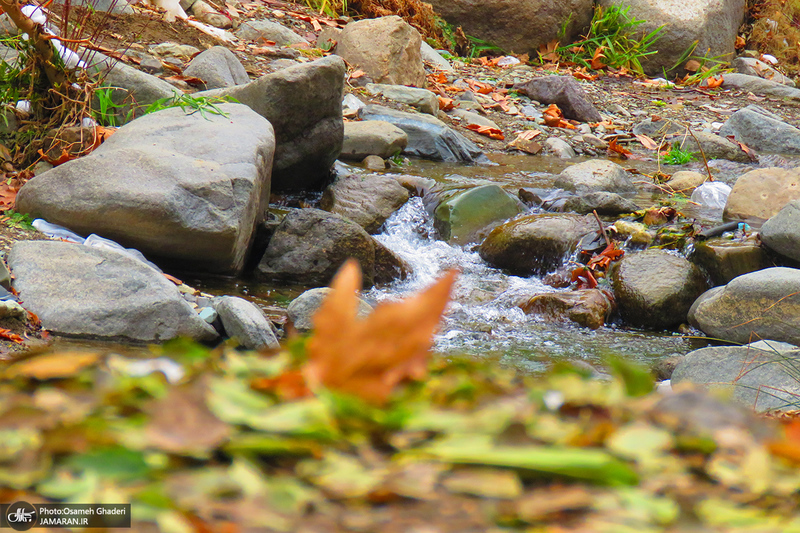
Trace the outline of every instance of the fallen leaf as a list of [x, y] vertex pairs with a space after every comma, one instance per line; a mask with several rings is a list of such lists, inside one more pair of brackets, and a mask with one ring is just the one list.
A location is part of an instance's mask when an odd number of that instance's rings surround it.
[[18, 190], [10, 186], [7, 180], [3, 180], [5, 181], [0, 182], [0, 211], [5, 211], [14, 207], [15, 201], [17, 194]]
[[618, 144], [616, 139], [612, 139], [608, 145], [607, 151], [609, 156], [613, 156], [615, 155], [620, 157], [623, 159], [628, 159], [628, 156], [632, 155], [632, 152], [623, 147]]
[[0, 338], [12, 341], [18, 343], [22, 343], [24, 342], [23, 338], [7, 329], [0, 328]]
[[650, 150], [654, 150], [658, 149], [658, 145], [653, 139], [646, 135], [642, 134], [634, 134], [637, 140], [646, 148]]
[[349, 77], [351, 79], [356, 79], [365, 76], [365, 71], [358, 69], [353, 72]]
[[309, 396], [311, 392], [301, 371], [295, 370], [284, 372], [276, 377], [270, 378], [265, 377], [256, 379], [251, 382], [251, 389], [273, 392], [282, 399], [287, 400], [291, 400]]
[[455, 108], [454, 101], [452, 98], [448, 98], [439, 96], [438, 99], [439, 105], [439, 109], [443, 111], [447, 111], [451, 110]]
[[606, 47], [601, 46], [596, 49], [594, 54], [590, 63], [592, 69], [597, 70], [601, 69], [606, 67], [607, 65], [601, 61], [601, 58], [605, 58], [603, 51]]
[[596, 288], [598, 284], [590, 269], [586, 267], [578, 267], [572, 271], [571, 276], [570, 283], [577, 283], [576, 290], [585, 289], [592, 289]]
[[63, 351], [39, 356], [16, 363], [8, 368], [7, 375], [14, 377], [19, 376], [42, 380], [71, 377], [82, 369], [92, 365], [99, 359], [100, 355], [94, 352]]
[[598, 79], [599, 75], [591, 75], [587, 73], [580, 70], [575, 71], [571, 73], [575, 78], [586, 81], [593, 81], [597, 79]]
[[684, 69], [690, 72], [696, 72], [701, 69], [701, 65], [699, 61], [693, 59], [688, 61], [684, 64]]
[[742, 151], [743, 151], [747, 154], [751, 161], [756, 162], [758, 161], [758, 156], [753, 150], [743, 143], [735, 139], [736, 138], [732, 135], [725, 137], [730, 141], [738, 145]]
[[555, 62], [559, 61], [559, 57], [556, 51], [558, 49], [559, 43], [558, 39], [554, 39], [547, 43], [540, 46], [538, 50], [539, 55], [542, 61], [546, 61]]
[[476, 124], [469, 124], [464, 127], [470, 130], [497, 140], [503, 140], [505, 139], [504, 135], [500, 129]]
[[721, 86], [724, 82], [724, 76], [720, 75], [720, 77], [718, 78], [711, 77], [707, 78], [706, 82], [708, 88], [717, 88]]
[[527, 130], [517, 135], [515, 139], [508, 144], [508, 147], [514, 148], [536, 156], [543, 149], [541, 144], [532, 140], [543, 132], [539, 130]]
[[350, 259], [336, 275], [331, 285], [333, 292], [326, 298], [313, 318], [315, 334], [307, 343], [308, 363], [305, 368], [305, 375], [312, 390], [321, 386], [352, 394], [372, 403], [383, 404], [398, 384], [408, 379], [422, 379], [426, 374], [430, 348], [456, 276], [456, 270], [449, 270], [440, 280], [424, 291], [401, 301], [378, 304], [372, 314], [363, 319], [357, 317], [357, 292], [361, 285], [361, 275], [358, 263]]
[[77, 158], [78, 157], [69, 153], [66, 149], [62, 149], [62, 153], [58, 158], [54, 159], [51, 158], [47, 155], [40, 149], [38, 152], [41, 157], [47, 162], [55, 167], [60, 165], [66, 162]]
[[744, 37], [740, 35], [739, 34], [736, 38], [735, 43], [735, 49], [739, 50], [743, 49], [746, 45], [746, 41]]
[[187, 76], [179, 75], [175, 75], [164, 78], [165, 80], [182, 81], [192, 86], [196, 87], [200, 87], [205, 85], [206, 81], [196, 77]]

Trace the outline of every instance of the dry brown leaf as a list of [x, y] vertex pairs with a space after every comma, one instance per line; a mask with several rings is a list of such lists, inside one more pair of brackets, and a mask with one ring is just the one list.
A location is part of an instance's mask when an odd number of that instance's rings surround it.
[[547, 43], [540, 46], [538, 50], [541, 59], [544, 61], [556, 62], [559, 61], [559, 57], [556, 51], [558, 49], [559, 43], [558, 39], [554, 39]]
[[603, 53], [604, 47], [601, 46], [596, 50], [590, 63], [592, 69], [597, 70], [604, 68], [608, 65], [602, 62], [601, 58], [605, 58], [605, 55]]
[[653, 139], [646, 135], [642, 134], [634, 134], [637, 140], [646, 148], [650, 150], [654, 150], [658, 149], [658, 145]]
[[439, 109], [443, 111], [447, 111], [451, 110], [455, 108], [454, 101], [452, 98], [448, 98], [439, 96], [438, 99], [439, 105]]
[[542, 145], [539, 143], [532, 140], [542, 132], [539, 130], [528, 130], [521, 133], [512, 141], [508, 145], [508, 147], [515, 148], [524, 152], [535, 155], [542, 151]]
[[315, 333], [307, 345], [309, 361], [305, 368], [305, 374], [310, 387], [314, 389], [321, 386], [355, 395], [373, 404], [384, 404], [398, 384], [408, 379], [420, 379], [425, 377], [431, 344], [449, 298], [450, 291], [456, 276], [456, 271], [450, 270], [437, 282], [425, 290], [401, 301], [379, 304], [371, 315], [363, 319], [357, 317], [357, 292], [361, 286], [361, 271], [356, 261], [350, 259], [336, 275], [331, 285], [333, 292], [326, 298], [313, 318]]
[[692, 60], [687, 61], [685, 65], [684, 64], [684, 69], [690, 72], [696, 72], [700, 70], [701, 66], [700, 62], [692, 59]]
[[616, 139], [612, 139], [609, 143], [607, 151], [609, 156], [618, 156], [623, 158], [621, 159], [628, 159], [632, 152], [618, 144]]
[[746, 45], [746, 41], [744, 37], [740, 35], [736, 37], [735, 44], [735, 50], [739, 50], [743, 49]]
[[724, 76], [720, 75], [720, 77], [718, 78], [711, 77], [707, 78], [706, 82], [708, 88], [716, 88], [721, 86], [724, 82]]
[[8, 368], [7, 373], [11, 377], [21, 376], [41, 380], [70, 377], [82, 369], [92, 365], [99, 359], [100, 355], [94, 352], [64, 351], [38, 356], [15, 364]]
[[465, 125], [466, 129], [470, 130], [497, 140], [503, 140], [505, 139], [504, 135], [500, 129], [476, 124], [469, 124]]

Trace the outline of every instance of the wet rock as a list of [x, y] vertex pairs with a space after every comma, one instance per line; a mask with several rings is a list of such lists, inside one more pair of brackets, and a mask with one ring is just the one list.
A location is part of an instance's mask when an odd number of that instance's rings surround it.
[[403, 130], [388, 122], [377, 120], [366, 120], [357, 122], [353, 121], [344, 124], [344, 137], [341, 155], [341, 159], [356, 160], [361, 160], [370, 155], [376, 155], [386, 159], [402, 152], [408, 144], [408, 136]]
[[711, 289], [698, 298], [689, 312], [689, 322], [709, 336], [743, 344], [755, 339], [768, 339], [800, 345], [800, 270], [786, 267], [772, 267], [736, 277], [725, 286]]
[[753, 239], [743, 241], [720, 238], [715, 238], [704, 241], [696, 241], [690, 259], [704, 269], [709, 275], [715, 286], [727, 284], [735, 277], [773, 266], [763, 248]]
[[622, 220], [618, 220], [610, 227], [618, 236], [628, 238], [628, 244], [635, 246], [649, 246], [655, 238], [655, 234], [648, 231], [648, 227], [644, 224], [637, 222], [631, 222]]
[[189, 271], [236, 273], [241, 270], [256, 227], [265, 212], [270, 193], [270, 174], [275, 143], [271, 126], [265, 119], [243, 105], [227, 103], [219, 106], [227, 115], [185, 114], [181, 108], [173, 108], [146, 115], [124, 126], [89, 155], [63, 164], [32, 179], [18, 192], [17, 205], [31, 216], [64, 226], [82, 235], [94, 233], [139, 250], [150, 258]]
[[[644, 22], [635, 28], [638, 35], [647, 34], [662, 26], [666, 26], [659, 39], [652, 47], [657, 53], [641, 60], [646, 73], [656, 75], [662, 75], [662, 69], [671, 69], [692, 45], [696, 45], [696, 51], [701, 55], [705, 54], [709, 57], [720, 57], [728, 62], [733, 58], [735, 50], [734, 45], [739, 27], [745, 17], [745, 0], [699, 0], [688, 3], [683, 0], [660, 0], [656, 2], [648, 0], [626, 0], [624, 6], [630, 6], [627, 16]], [[599, 5], [605, 8], [620, 3], [616, 0], [600, 0]]]
[[22, 241], [15, 244], [9, 253], [8, 261], [15, 278], [13, 286], [19, 294], [27, 309], [39, 316], [44, 327], [53, 334], [74, 337], [141, 342], [160, 342], [179, 337], [187, 337], [201, 341], [209, 341], [218, 337], [213, 328], [199, 317], [181, 295], [177, 287], [156, 270], [119, 252], [57, 241]]
[[565, 118], [577, 120], [583, 122], [601, 122], [602, 118], [593, 104], [589, 102], [579, 82], [573, 76], [548, 76], [535, 78], [524, 84], [519, 84], [513, 88], [532, 99], [546, 105], [555, 104], [562, 110]]
[[386, 285], [398, 280], [405, 280], [412, 272], [412, 267], [395, 253], [377, 240], [373, 239], [373, 243], [375, 247], [375, 270], [374, 281], [377, 286]]
[[243, 23], [234, 33], [239, 39], [259, 42], [262, 41], [271, 41], [280, 46], [287, 46], [295, 44], [309, 44], [308, 41], [287, 27], [278, 23], [266, 20], [252, 20]]
[[579, 193], [584, 193], [601, 191], [619, 193], [634, 192], [635, 188], [626, 171], [620, 166], [610, 161], [597, 159], [583, 162], [569, 167], [559, 174], [554, 183], [555, 187]]
[[[732, 67], [736, 69], [738, 73], [762, 78], [785, 85], [795, 87], [794, 81], [784, 75], [767, 63], [754, 58], [746, 57], [737, 57], [732, 62]], [[728, 81], [726, 76], [725, 82]]]
[[274, 191], [321, 190], [328, 182], [333, 164], [341, 152], [343, 136], [342, 99], [344, 83], [345, 64], [338, 56], [330, 56], [312, 62], [300, 64], [263, 76], [247, 84], [225, 89], [200, 92], [194, 96], [229, 96], [250, 107], [269, 121], [275, 130], [276, 146], [272, 182]]
[[335, 53], [345, 59], [349, 65], [364, 71], [373, 82], [397, 85], [410, 85], [423, 88], [426, 81], [420, 50], [422, 40], [418, 31], [397, 16], [388, 16], [374, 19], [369, 19], [348, 23], [340, 34]]
[[800, 201], [794, 200], [782, 208], [779, 212], [764, 223], [760, 231], [761, 240], [767, 247], [781, 255], [800, 262]]
[[438, 100], [436, 94], [428, 90], [412, 87], [408, 87], [397, 85], [378, 84], [370, 83], [364, 87], [371, 95], [377, 96], [381, 96], [389, 100], [409, 105], [416, 108], [421, 112], [436, 116], [439, 109]]
[[356, 259], [360, 264], [363, 274], [365, 287], [371, 287], [374, 283], [375, 271], [375, 241], [356, 223], [345, 219], [338, 215], [321, 210], [308, 208], [295, 210], [286, 215], [272, 237], [265, 253], [258, 265], [256, 274], [261, 279], [321, 286], [327, 285], [344, 262], [350, 258]]
[[793, 370], [800, 361], [800, 351], [780, 352], [768, 349], [759, 349], [753, 346], [726, 346], [702, 348], [689, 353], [675, 369], [671, 378], [674, 385], [685, 383], [701, 384], [716, 389], [732, 389], [732, 398], [759, 412], [770, 410], [794, 410], [800, 393], [800, 384]]
[[732, 220], [746, 220], [760, 223], [777, 214], [785, 205], [794, 200], [800, 200], [800, 169], [784, 169], [771, 167], [754, 170], [741, 175], [737, 180], [729, 196], [723, 212], [723, 219], [727, 221]]
[[403, 153], [412, 156], [439, 161], [476, 163], [488, 160], [481, 150], [473, 143], [460, 134], [451, 129], [443, 122], [426, 114], [401, 112], [381, 106], [368, 105], [358, 113], [364, 121], [379, 120], [391, 123], [404, 131], [408, 137], [408, 144]]
[[416, 197], [423, 197], [428, 194], [428, 192], [436, 186], [437, 182], [432, 179], [418, 176], [408, 175], [393, 175], [392, 177], [398, 181], [402, 186], [408, 190], [410, 195]]
[[[305, 333], [313, 330], [313, 316], [319, 308], [326, 297], [334, 291], [329, 288], [325, 287], [312, 289], [304, 292], [290, 303], [287, 309], [287, 315], [292, 326], [300, 333]], [[358, 298], [358, 306], [357, 317], [364, 318], [369, 315], [373, 309], [371, 305], [361, 298]]]
[[479, 248], [480, 256], [492, 266], [505, 269], [516, 275], [544, 274], [558, 266], [575, 248], [579, 240], [586, 234], [596, 229], [596, 222], [593, 217], [586, 217], [575, 215], [561, 215], [545, 214], [526, 216], [506, 223], [494, 229]]
[[704, 183], [707, 178], [702, 174], [692, 171], [677, 171], [664, 185], [664, 187], [673, 192], [680, 192], [687, 194]]
[[437, 14], [453, 26], [461, 26], [466, 35], [474, 36], [499, 47], [508, 52], [527, 53], [536, 58], [539, 46], [561, 37], [560, 31], [563, 26], [566, 32], [562, 42], [571, 42], [580, 36], [591, 20], [594, 4], [589, 0], [568, 0], [556, 3], [545, 0], [527, 0], [523, 2], [516, 0], [433, 0], [430, 2]]
[[215, 89], [235, 86], [244, 84], [250, 81], [249, 77], [243, 66], [236, 56], [228, 48], [221, 46], [215, 46], [197, 55], [185, 70], [183, 74], [189, 77], [196, 77], [202, 79], [205, 83], [203, 89]]
[[523, 212], [524, 208], [519, 201], [506, 192], [498, 185], [491, 184], [474, 187], [463, 190], [453, 190], [442, 193], [434, 210], [434, 225], [440, 237], [452, 244], [464, 245], [470, 242], [479, 242], [492, 229], [498, 224]]
[[375, 171], [380, 170], [384, 170], [389, 168], [389, 164], [385, 160], [379, 156], [375, 155], [370, 155], [362, 160], [362, 164], [366, 169]]
[[637, 205], [631, 201], [615, 193], [599, 191], [567, 198], [563, 205], [563, 211], [571, 211], [580, 214], [588, 214], [594, 211], [601, 215], [607, 215], [612, 216], [636, 211], [639, 209]]
[[703, 274], [696, 266], [684, 258], [661, 250], [648, 250], [641, 252], [627, 255], [611, 268], [610, 277], [622, 318], [628, 323], [638, 326], [656, 329], [670, 328], [686, 321], [689, 310], [696, 298], [704, 292], [708, 286]]
[[224, 296], [213, 299], [212, 304], [218, 314], [227, 335], [232, 339], [236, 339], [242, 348], [253, 350], [279, 349], [279, 344], [271, 323], [260, 308], [251, 302], [239, 297]]
[[358, 224], [369, 233], [376, 233], [387, 219], [398, 209], [409, 200], [409, 192], [393, 178], [372, 174], [370, 175], [352, 175], [340, 177], [324, 191], [320, 205], [321, 209], [337, 214]]
[[590, 329], [597, 329], [603, 325], [614, 309], [614, 303], [599, 289], [586, 289], [577, 291], [548, 293], [535, 296], [520, 306], [525, 313], [541, 315], [559, 319], [567, 319]]
[[738, 73], [729, 73], [724, 75], [723, 87], [727, 89], [733, 88], [753, 93], [753, 94], [800, 100], [800, 89], [795, 88], [793, 82], [785, 84], [777, 80], [773, 80], [765, 79], [761, 77]]
[[550, 137], [545, 142], [545, 144], [552, 153], [558, 157], [564, 159], [570, 159], [576, 157], [577, 155], [571, 146], [563, 139], [556, 137]]
[[751, 105], [737, 111], [730, 116], [719, 131], [722, 136], [734, 136], [736, 140], [740, 141], [756, 151], [783, 154], [800, 154], [800, 129], [788, 124], [780, 117], [755, 105]]
[[633, 132], [637, 135], [646, 135], [657, 142], [664, 140], [669, 146], [677, 142], [682, 149], [696, 154], [697, 158], [701, 158], [700, 154], [701, 148], [707, 159], [724, 159], [746, 163], [750, 163], [750, 158], [738, 145], [723, 137], [707, 131], [698, 129], [687, 129], [686, 125], [667, 119], [657, 120], [647, 119], [634, 126]]
[[447, 72], [455, 72], [449, 61], [440, 54], [423, 40], [421, 43], [421, 56], [423, 61], [431, 64], [435, 69]]

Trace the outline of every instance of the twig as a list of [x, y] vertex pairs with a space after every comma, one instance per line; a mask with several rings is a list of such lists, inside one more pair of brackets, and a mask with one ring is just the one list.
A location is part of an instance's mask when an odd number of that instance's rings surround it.
[[705, 165], [707, 171], [708, 181], [715, 181], [711, 173], [706, 156], [700, 142], [699, 142], [694, 134], [688, 125], [686, 128], [689, 133], [696, 142], [699, 149]]
[[599, 217], [595, 209], [592, 212], [594, 215], [607, 245], [607, 246], [611, 246], [611, 242], [604, 227], [602, 222]]

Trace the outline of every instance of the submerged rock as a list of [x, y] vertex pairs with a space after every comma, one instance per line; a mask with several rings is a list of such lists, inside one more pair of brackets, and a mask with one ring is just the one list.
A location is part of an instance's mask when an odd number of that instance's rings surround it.
[[800, 344], [800, 270], [786, 267], [772, 267], [736, 277], [725, 286], [713, 288], [700, 296], [692, 306], [689, 313], [689, 322], [709, 336], [743, 344], [755, 339], [767, 339], [794, 344]]
[[140, 342], [161, 342], [180, 337], [186, 337], [200, 341], [212, 341], [218, 336], [215, 330], [201, 318], [184, 299], [177, 287], [158, 271], [124, 254], [110, 250], [57, 241], [22, 241], [15, 244], [9, 253], [8, 262], [15, 278], [13, 285], [27, 309], [39, 316], [44, 328], [54, 334], [73, 337]]
[[725, 285], [737, 276], [771, 267], [772, 263], [765, 250], [753, 238], [743, 241], [720, 238], [715, 238], [704, 241], [695, 241], [694, 250], [690, 259], [708, 272], [714, 285]]
[[469, 188], [444, 191], [437, 195], [439, 200], [434, 210], [434, 226], [442, 239], [454, 244], [464, 245], [470, 242], [478, 242], [496, 225], [523, 212], [524, 208], [519, 201], [506, 192], [499, 185], [489, 184]]
[[703, 274], [696, 266], [684, 258], [661, 250], [648, 250], [641, 252], [627, 255], [611, 268], [610, 277], [622, 318], [628, 323], [643, 327], [662, 329], [676, 326], [686, 321], [689, 310], [696, 298], [704, 292], [708, 286]]
[[527, 216], [510, 221], [494, 229], [479, 248], [480, 256], [492, 266], [505, 269], [516, 275], [544, 274], [561, 264], [567, 255], [573, 251], [582, 237], [596, 229], [596, 222], [593, 217], [573, 215], [544, 214]]
[[615, 308], [614, 302], [602, 291], [597, 289], [587, 289], [576, 291], [547, 293], [535, 296], [520, 305], [525, 313], [541, 315], [562, 319], [568, 319], [582, 326], [592, 329], [597, 329], [604, 324]]

